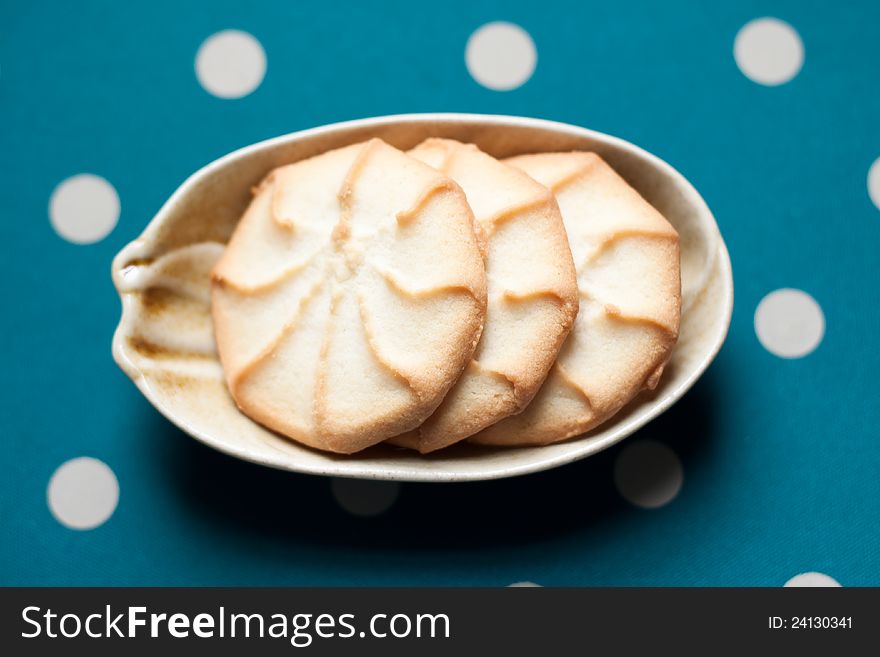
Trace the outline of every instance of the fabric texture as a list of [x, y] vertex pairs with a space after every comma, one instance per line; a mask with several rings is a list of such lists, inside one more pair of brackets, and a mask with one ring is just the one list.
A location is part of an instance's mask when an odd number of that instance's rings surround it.
[[[473, 0], [433, 9], [414, 2], [153, 2], [4, 2], [0, 7], [0, 270], [5, 290], [0, 322], [4, 370], [0, 390], [4, 474], [0, 481], [0, 585], [506, 585], [527, 580], [543, 585], [781, 585], [799, 573], [820, 571], [845, 586], [880, 585], [880, 348], [880, 206], [880, 135], [880, 2], [808, 3], [789, 0], [540, 3]], [[112, 256], [139, 233], [187, 175], [230, 150], [280, 134], [352, 118], [432, 110], [533, 116], [573, 123], [625, 138], [668, 161], [694, 183], [715, 214], [733, 259], [736, 302], [729, 337], [716, 361], [690, 393], [666, 414], [616, 447], [577, 464], [513, 480], [460, 484], [358, 484], [272, 471], [218, 454], [177, 430], [153, 409], [111, 359], [110, 341], [121, 310], [109, 273]], [[74, 501], [112, 498], [113, 485], [84, 489], [68, 471], [47, 494], [55, 469], [84, 455], [99, 460], [118, 481], [118, 505], [59, 523]], [[535, 60], [517, 32], [499, 36], [516, 55], [468, 69], [465, 53], [470, 35], [493, 20], [514, 23], [533, 40]], [[107, 181], [85, 228], [58, 185], [84, 172]], [[801, 39], [802, 65], [795, 41], [741, 42], [746, 55], [734, 57], [736, 35], [751, 21], [769, 16], [785, 22]], [[633, 447], [644, 440], [669, 448], [635, 482], [656, 480], [654, 490], [632, 492]], [[754, 325], [756, 309], [766, 296], [785, 287], [806, 292], [822, 313], [796, 299]], [[199, 46], [223, 30], [240, 30], [255, 39], [226, 39], [232, 63]], [[776, 70], [756, 76], [763, 56], [792, 71], [790, 79]], [[762, 345], [795, 340], [805, 343], [779, 356]], [[495, 89], [486, 82], [504, 63]], [[498, 51], [474, 48], [471, 59]], [[232, 81], [199, 82], [228, 73]], [[116, 225], [112, 189], [119, 197]]]

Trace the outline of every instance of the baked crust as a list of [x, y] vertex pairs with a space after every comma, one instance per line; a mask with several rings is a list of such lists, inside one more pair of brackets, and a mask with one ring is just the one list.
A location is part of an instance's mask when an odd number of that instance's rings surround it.
[[229, 391], [242, 412], [264, 425], [314, 448], [350, 454], [417, 426], [434, 411], [469, 361], [482, 332], [486, 303], [486, 278], [472, 213], [461, 189], [449, 178], [376, 138], [276, 169], [255, 190], [255, 195], [212, 274], [212, 310], [218, 348]]
[[595, 153], [574, 152], [527, 155], [506, 160], [551, 189], [559, 202], [577, 268], [581, 308], [572, 331], [541, 389], [523, 413], [505, 419], [470, 438], [472, 442], [490, 445], [540, 445], [564, 440], [592, 429], [615, 414], [642, 389], [656, 387], [678, 336], [681, 307], [679, 240], [675, 228]]
[[415, 430], [392, 439], [392, 443], [417, 449], [423, 453], [446, 447], [526, 408], [541, 386], [574, 322], [578, 307], [577, 278], [560, 211], [552, 192], [519, 170], [499, 161], [472, 145], [444, 139], [429, 139], [408, 153], [446, 174], [463, 187], [485, 240], [488, 287], [488, 304], [485, 328], [478, 348], [460, 378], [434, 414]]

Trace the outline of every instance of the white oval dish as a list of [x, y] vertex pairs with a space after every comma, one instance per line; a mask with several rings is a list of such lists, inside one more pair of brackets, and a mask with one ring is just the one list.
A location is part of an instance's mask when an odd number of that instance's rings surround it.
[[[592, 455], [623, 439], [670, 407], [692, 386], [716, 355], [726, 336], [732, 314], [733, 282], [729, 256], [712, 214], [693, 186], [667, 163], [626, 141], [576, 126], [530, 118], [463, 114], [414, 114], [358, 120], [297, 132], [242, 148], [200, 169], [179, 187], [140, 236], [121, 250], [112, 263], [113, 280], [122, 300], [122, 317], [113, 339], [113, 357], [155, 407], [174, 424], [203, 443], [238, 458], [276, 468], [319, 475], [407, 481], [463, 481], [502, 478], [544, 470]], [[428, 137], [445, 137], [473, 143], [498, 158], [541, 151], [589, 150], [601, 155], [675, 226], [681, 237], [683, 310], [680, 338], [656, 391], [640, 395], [613, 419], [584, 436], [543, 447], [489, 448], [460, 444], [427, 456], [382, 444], [350, 457], [311, 450], [265, 429], [240, 413], [227, 392], [213, 342], [209, 272], [250, 199], [250, 190], [272, 168], [372, 137], [378, 137], [406, 151]]]

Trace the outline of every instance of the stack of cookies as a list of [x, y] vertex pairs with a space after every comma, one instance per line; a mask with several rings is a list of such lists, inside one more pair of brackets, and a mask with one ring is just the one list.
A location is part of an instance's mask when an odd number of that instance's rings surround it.
[[404, 153], [375, 138], [276, 169], [260, 185], [213, 272], [212, 307], [217, 345], [230, 393], [241, 411], [261, 424], [315, 449], [350, 454], [384, 441], [427, 454], [463, 440], [486, 445], [542, 445], [564, 440], [592, 429], [615, 414], [641, 390], [657, 384], [677, 338], [680, 318], [680, 267], [678, 235], [671, 225], [596, 154], [580, 152], [533, 154], [499, 161], [470, 144], [433, 138]]

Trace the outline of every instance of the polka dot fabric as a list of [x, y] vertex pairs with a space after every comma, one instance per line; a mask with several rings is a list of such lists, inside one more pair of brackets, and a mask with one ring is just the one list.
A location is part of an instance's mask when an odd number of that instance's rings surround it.
[[248, 33], [237, 30], [225, 30], [210, 36], [200, 47], [195, 58], [195, 71], [200, 83], [209, 93], [220, 98], [240, 98], [253, 92], [260, 84], [265, 74], [266, 66], [266, 58], [262, 47], [258, 40]]
[[735, 39], [734, 54], [737, 64], [745, 76], [757, 83], [769, 86], [776, 86], [789, 81], [799, 72], [803, 64], [804, 52], [802, 41], [794, 28], [785, 22], [775, 18], [760, 18], [749, 22], [739, 31]]
[[112, 185], [102, 178], [91, 174], [78, 174], [61, 182], [51, 195], [49, 206], [49, 216], [53, 227], [61, 238], [77, 244], [86, 244], [100, 241], [112, 231], [117, 222], [120, 211], [120, 204], [118, 196]]
[[[0, 513], [8, 540], [0, 542], [0, 582], [21, 585], [688, 585], [855, 586], [880, 584], [880, 444], [877, 440], [880, 302], [880, 127], [880, 4], [865, 0], [842, 7], [786, 0], [713, 3], [711, 11], [693, 2], [572, 3], [472, 0], [445, 12], [426, 12], [419, 3], [390, 2], [381, 13], [359, 2], [245, 4], [228, 0], [183, 3], [159, 0], [146, 7], [113, 2], [0, 4], [0, 205], [0, 273], [7, 284], [0, 324], [6, 350], [1, 388], [5, 473], [0, 482]], [[581, 463], [518, 479], [464, 484], [424, 485], [312, 478], [260, 468], [213, 452], [178, 431], [151, 407], [112, 362], [109, 343], [120, 311], [108, 274], [110, 258], [139, 232], [188, 174], [231, 150], [278, 134], [355, 117], [448, 109], [554, 118], [624, 137], [665, 158], [692, 180], [715, 212], [732, 256], [737, 298], [729, 337], [716, 362], [683, 401], [624, 443]]]
[[518, 25], [497, 21], [482, 26], [474, 32], [468, 40], [465, 50], [465, 59], [469, 72], [476, 81], [487, 88], [500, 91], [507, 91], [519, 87], [529, 79], [535, 70], [537, 55], [534, 43], [528, 33]]

